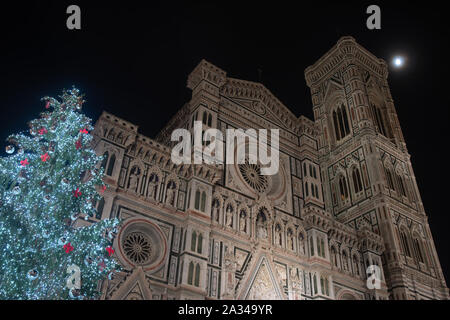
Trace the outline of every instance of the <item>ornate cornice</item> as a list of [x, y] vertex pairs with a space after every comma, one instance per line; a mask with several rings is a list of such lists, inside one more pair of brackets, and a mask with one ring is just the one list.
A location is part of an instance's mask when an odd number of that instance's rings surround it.
[[305, 69], [305, 77], [308, 87], [312, 87], [333, 75], [341, 65], [343, 62], [356, 63], [362, 65], [376, 75], [384, 79], [388, 78], [388, 70], [386, 62], [382, 59], [379, 59], [356, 42], [354, 38], [349, 36], [345, 36], [340, 39], [337, 44], [313, 65]]
[[324, 232], [328, 232], [331, 226], [332, 222], [332, 218], [330, 213], [314, 206], [306, 206], [304, 212], [303, 216], [304, 220], [306, 229], [312, 228], [316, 228]]
[[227, 78], [225, 85], [221, 87], [220, 91], [222, 95], [232, 98], [243, 98], [251, 100], [259, 100], [279, 119], [282, 124], [295, 133], [299, 133], [299, 125], [297, 117], [261, 83], [254, 82], [231, 78]]
[[380, 236], [366, 229], [358, 231], [358, 237], [361, 244], [361, 249], [364, 251], [368, 250], [374, 252], [379, 255], [383, 253], [385, 249], [384, 245], [383, 240]]
[[187, 87], [193, 91], [201, 81], [205, 80], [213, 84], [218, 87], [220, 87], [225, 83], [226, 79], [226, 72], [205, 60], [203, 58], [197, 66], [191, 73], [188, 78], [187, 83]]

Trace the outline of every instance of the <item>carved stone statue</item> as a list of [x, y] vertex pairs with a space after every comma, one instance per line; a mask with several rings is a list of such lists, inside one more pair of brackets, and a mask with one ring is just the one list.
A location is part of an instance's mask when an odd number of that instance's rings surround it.
[[260, 239], [267, 239], [267, 231], [265, 223], [262, 218], [258, 218], [257, 221], [256, 225], [257, 231], [257, 237]]
[[228, 205], [226, 211], [226, 226], [233, 228], [233, 209], [231, 205]]
[[166, 199], [166, 203], [172, 206], [174, 206], [175, 190], [176, 189], [172, 188], [168, 187], [167, 192]]
[[276, 244], [280, 245], [281, 246], [282, 244], [281, 229], [279, 225], [277, 225], [275, 229], [275, 240]]
[[150, 181], [148, 187], [148, 194], [149, 198], [154, 199], [156, 199], [156, 195], [157, 189], [158, 178], [156, 175], [152, 175], [150, 178]]
[[129, 189], [133, 191], [133, 192], [137, 192], [137, 188], [139, 176], [139, 170], [136, 168], [135, 168], [131, 171], [129, 181]]
[[298, 241], [299, 251], [303, 256], [305, 253], [305, 244], [304, 237], [302, 233], [300, 233]]
[[294, 250], [293, 243], [293, 241], [292, 234], [288, 234], [287, 239], [287, 246], [290, 250]]
[[239, 225], [240, 231], [245, 233], [247, 228], [246, 227], [246, 216], [245, 212], [241, 212], [240, 217]]
[[220, 215], [219, 209], [220, 203], [218, 199], [216, 197], [213, 201], [212, 208], [213, 211], [212, 212], [213, 217], [216, 222], [219, 223]]
[[292, 280], [296, 280], [298, 279], [297, 268], [293, 267], [290, 270], [290, 279]]

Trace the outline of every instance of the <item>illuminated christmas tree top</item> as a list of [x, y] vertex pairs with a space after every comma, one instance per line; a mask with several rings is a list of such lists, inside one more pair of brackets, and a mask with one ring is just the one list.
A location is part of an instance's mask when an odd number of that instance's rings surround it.
[[99, 165], [103, 158], [97, 156], [91, 147], [92, 136], [88, 133], [93, 129], [90, 119], [80, 112], [84, 101], [78, 90], [74, 88], [63, 92], [59, 100], [49, 97], [43, 98], [45, 109], [40, 118], [30, 122], [30, 135], [22, 133], [10, 136], [8, 140], [10, 144], [6, 147], [7, 157], [0, 158], [0, 299], [55, 299], [82, 298], [89, 299], [98, 297], [97, 287], [100, 280], [111, 276], [117, 265], [113, 258], [114, 252], [111, 246], [119, 220], [105, 220], [82, 227], [77, 227], [77, 221], [81, 219], [87, 220], [96, 214], [95, 205], [106, 188], [102, 180], [104, 170]]

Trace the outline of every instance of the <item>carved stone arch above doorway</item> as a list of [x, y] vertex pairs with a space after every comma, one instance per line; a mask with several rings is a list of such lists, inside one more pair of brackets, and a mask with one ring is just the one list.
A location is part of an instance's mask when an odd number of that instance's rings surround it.
[[146, 277], [142, 267], [136, 267], [131, 273], [128, 277], [110, 297], [106, 297], [106, 299], [111, 300], [152, 300], [152, 293], [149, 282]]
[[360, 298], [351, 291], [349, 290], [340, 290], [336, 297], [336, 300], [360, 300]]
[[275, 273], [275, 267], [263, 252], [249, 270], [247, 276], [243, 279], [242, 286], [237, 295], [239, 300], [284, 300], [285, 297], [277, 279]]

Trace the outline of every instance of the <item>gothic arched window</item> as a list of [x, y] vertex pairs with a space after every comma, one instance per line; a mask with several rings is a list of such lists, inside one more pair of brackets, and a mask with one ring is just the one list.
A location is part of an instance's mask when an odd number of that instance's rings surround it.
[[314, 256], [315, 252], [314, 254], [314, 246], [313, 239], [314, 238], [310, 237], [310, 248], [311, 256]]
[[103, 155], [103, 159], [101, 165], [102, 168], [105, 169], [106, 169], [107, 162], [109, 157], [109, 153], [107, 152], [106, 151]]
[[208, 124], [207, 124], [210, 128], [212, 125], [212, 116], [210, 113], [208, 116]]
[[322, 294], [325, 294], [325, 280], [323, 276], [321, 276], [320, 279], [321, 290]]
[[201, 233], [200, 233], [198, 237], [197, 252], [200, 254], [202, 254], [202, 249], [203, 237]]
[[201, 195], [200, 190], [197, 190], [195, 194], [195, 199], [194, 208], [197, 210], [201, 209], [200, 208], [200, 197]]
[[411, 257], [411, 253], [410, 248], [408, 242], [407, 236], [405, 232], [406, 231], [401, 230], [400, 233], [401, 240], [403, 249], [406, 256]]
[[313, 278], [314, 294], [317, 294], [318, 290], [317, 289], [317, 278], [315, 274]]
[[419, 262], [424, 263], [423, 255], [422, 252], [420, 244], [418, 239], [416, 238], [414, 238], [413, 242], [416, 253], [417, 258]]
[[205, 126], [207, 123], [207, 113], [208, 112], [204, 111], [202, 121], [202, 122]]
[[106, 174], [109, 176], [111, 176], [113, 172], [114, 167], [116, 159], [116, 158], [115, 154], [112, 154], [110, 158]]
[[199, 286], [200, 274], [200, 264], [197, 264], [195, 270], [195, 280], [194, 285], [198, 287]]
[[379, 133], [380, 133], [386, 137], [389, 137], [387, 125], [386, 127], [383, 116], [383, 113], [380, 107], [376, 106], [373, 103], [371, 106], [374, 119]]
[[200, 210], [204, 212], [205, 212], [206, 200], [206, 193], [203, 191], [201, 195], [201, 206]]
[[194, 268], [194, 264], [192, 261], [189, 263], [188, 276], [188, 284], [191, 285], [193, 284], [193, 278]]
[[321, 238], [321, 244], [322, 250], [321, 248], [322, 252], [322, 256], [324, 259], [326, 255], [325, 252], [325, 243], [323, 238]]
[[399, 191], [401, 195], [406, 197], [406, 192], [402, 177], [397, 173], [396, 172], [396, 176], [398, 187], [399, 187]]
[[333, 119], [333, 123], [335, 131], [336, 141], [339, 141], [345, 137], [350, 133], [348, 118], [346, 109], [345, 105], [342, 104], [342, 105], [334, 110], [332, 114]]
[[356, 167], [354, 167], [352, 171], [352, 176], [355, 193], [358, 193], [362, 191], [363, 190], [361, 177], [359, 169]]
[[196, 232], [192, 231], [191, 242], [191, 251], [195, 252], [196, 250], [197, 234]]
[[392, 174], [390, 170], [391, 169], [386, 168], [385, 170], [387, 182], [388, 184], [388, 188], [392, 190], [394, 190], [394, 186], [393, 181]]
[[341, 176], [339, 179], [339, 189], [342, 202], [343, 201], [345, 201], [348, 197], [348, 189], [346, 179], [344, 176]]

